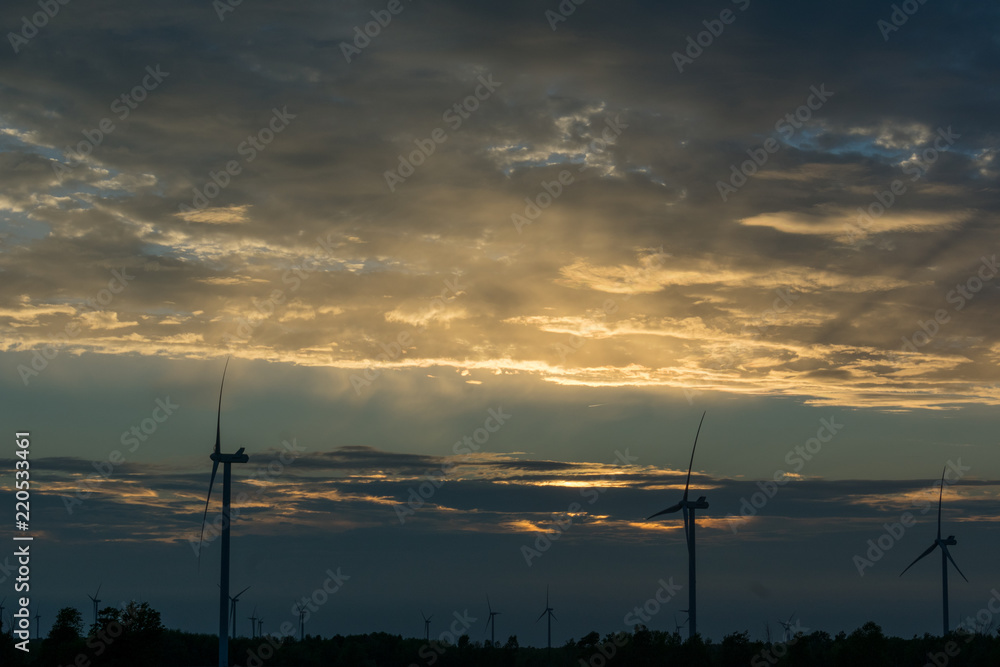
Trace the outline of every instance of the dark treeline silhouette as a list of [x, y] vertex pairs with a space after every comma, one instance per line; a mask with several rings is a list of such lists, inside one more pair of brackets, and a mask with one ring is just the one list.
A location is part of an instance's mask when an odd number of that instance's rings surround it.
[[[946, 639], [929, 635], [907, 639], [885, 636], [878, 624], [870, 622], [850, 633], [815, 632], [769, 643], [750, 639], [747, 632], [735, 632], [719, 642], [681, 639], [680, 634], [651, 630], [639, 625], [632, 633], [622, 632], [601, 637], [597, 631], [553, 649], [521, 647], [515, 635], [495, 646], [462, 636], [455, 645], [382, 633], [332, 637], [238, 638], [231, 640], [230, 663], [250, 667], [531, 667], [535, 666], [582, 667], [626, 666], [731, 667], [799, 666], [806, 667], [969, 667], [1000, 664], [1000, 638], [995, 634], [953, 634]], [[0, 665], [17, 667], [203, 667], [217, 664], [217, 636], [164, 629], [159, 614], [146, 603], [131, 603], [123, 609], [103, 608], [96, 624], [85, 632], [80, 612], [72, 608], [61, 609], [47, 639], [31, 641], [29, 654], [15, 649], [14, 640], [6, 631], [0, 637]]]

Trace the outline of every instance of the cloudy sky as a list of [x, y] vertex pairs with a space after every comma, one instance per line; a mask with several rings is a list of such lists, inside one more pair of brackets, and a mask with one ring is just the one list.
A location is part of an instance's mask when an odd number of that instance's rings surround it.
[[[223, 449], [246, 447], [251, 463], [235, 468], [234, 588], [250, 587], [238, 612], [258, 610], [272, 631], [337, 568], [350, 577], [309, 622], [309, 631], [422, 633], [420, 609], [440, 620], [467, 610], [479, 619], [469, 634], [482, 638], [487, 593], [500, 612], [497, 635], [542, 645], [545, 586], [552, 587], [554, 641], [629, 628], [628, 613], [656, 595], [661, 579], [687, 585], [686, 554], [679, 516], [648, 524], [641, 519], [679, 499], [698, 419], [707, 410], [691, 485], [711, 503], [699, 520], [699, 628], [714, 639], [795, 613], [806, 627], [834, 632], [874, 620], [901, 636], [941, 629], [937, 556], [896, 577], [934, 538], [935, 481], [949, 462], [944, 529], [960, 538], [952, 552], [970, 583], [952, 574], [952, 623], [983, 608], [997, 585], [998, 444], [993, 426], [1000, 393], [997, 77], [999, 9], [989, 2], [886, 4], [855, 1], [793, 8], [751, 0], [716, 3], [591, 2], [212, 2], [66, 4], [47, 17], [35, 2], [16, 0], [0, 8], [5, 43], [0, 50], [0, 395], [7, 432], [31, 431], [35, 597], [43, 615], [67, 604], [86, 610], [99, 582], [106, 603], [141, 597], [161, 610], [169, 627], [212, 632], [219, 548], [210, 539], [200, 569], [194, 551], [207, 489], [219, 380], [230, 355], [222, 418]], [[908, 510], [915, 520], [869, 568], [856, 561]], [[686, 606], [686, 589], [646, 622], [670, 631]], [[773, 492], [753, 518], [739, 518], [762, 487]], [[3, 458], [3, 487], [13, 487], [14, 446]]]

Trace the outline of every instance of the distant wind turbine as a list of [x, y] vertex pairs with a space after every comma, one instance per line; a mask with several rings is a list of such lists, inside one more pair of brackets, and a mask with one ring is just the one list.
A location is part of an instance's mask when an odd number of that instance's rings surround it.
[[688, 499], [690, 481], [697, 441], [705, 416], [704, 411], [694, 441], [683, 497], [678, 503], [651, 516], [647, 520], [666, 514], [682, 511], [683, 515], [686, 539], [688, 551], [689, 571], [688, 591], [689, 597], [688, 615], [689, 625], [689, 638], [694, 638], [697, 633], [696, 616], [696, 567], [695, 530], [696, 526], [695, 509], [705, 509], [709, 507], [705, 496], [700, 496], [695, 502]]
[[263, 637], [263, 633], [262, 629], [263, 623], [263, 617], [261, 617], [257, 619], [258, 627], [258, 637]]
[[486, 629], [484, 629], [484, 635], [486, 630], [492, 627], [491, 638], [491, 646], [496, 646], [495, 637], [495, 616], [500, 614], [500, 612], [493, 612], [490, 601], [487, 594], [487, 598], [489, 614], [486, 626]]
[[784, 631], [783, 637], [783, 641], [787, 643], [791, 639], [795, 637], [792, 633], [792, 625], [791, 621], [795, 614], [794, 612], [789, 617], [787, 621], [783, 621], [779, 620], [779, 624], [783, 627]]
[[675, 613], [675, 633], [679, 635], [680, 634], [680, 630], [688, 623], [688, 619], [687, 619], [682, 623], [678, 623], [677, 620], [677, 616]]
[[256, 614], [256, 608], [255, 606], [252, 616], [247, 618], [251, 621], [251, 638], [256, 638], [256, 623], [257, 619]]
[[555, 618], [553, 609], [549, 603], [549, 588], [547, 585], [546, 592], [546, 607], [545, 609], [536, 620], [536, 624], [543, 617], [547, 615], [548, 619], [547, 624], [548, 628], [547, 635], [547, 646], [550, 652], [551, 650], [551, 622], [553, 618]]
[[304, 640], [304, 619], [306, 611], [304, 608], [300, 607], [299, 612], [300, 637], [300, 642]]
[[421, 615], [423, 619], [425, 627], [425, 641], [429, 643], [429, 632], [430, 622], [434, 615], [429, 616], [425, 616], [421, 610]]
[[239, 600], [243, 593], [245, 593], [252, 586], [248, 586], [234, 596], [230, 596], [230, 616], [232, 620], [232, 637], [236, 637], [236, 607]]
[[36, 640], [40, 639], [40, 620], [41, 616], [37, 609], [34, 617], [36, 624]]
[[[220, 389], [217, 422], [217, 434], [214, 450], [210, 457], [213, 463], [199, 544], [203, 543], [204, 531], [211, 494], [219, 464], [223, 463], [223, 505], [220, 584], [219, 627], [219, 642], [218, 659], [219, 667], [228, 667], [228, 633], [229, 629], [228, 616], [230, 600], [229, 591], [231, 475], [231, 463], [248, 463], [249, 457], [244, 453], [245, 448], [241, 447], [235, 454], [221, 454], [221, 404], [225, 375], [229, 361], [227, 357]], [[199, 546], [199, 565], [201, 551]]]
[[942, 474], [939, 501], [937, 527], [937, 537], [930, 547], [928, 548], [900, 573], [900, 577], [917, 562], [940, 547], [942, 554], [942, 584], [943, 626], [943, 636], [947, 636], [950, 628], [949, 617], [948, 590], [948, 561], [950, 561], [963, 579], [968, 583], [967, 579], [951, 556], [947, 547], [956, 545], [957, 541], [953, 535], [949, 535], [946, 540], [941, 538], [942, 505], [944, 482], [944, 476], [948, 468], [946, 466]]
[[101, 601], [98, 597], [100, 589], [102, 585], [100, 582], [98, 588], [93, 597], [88, 595], [93, 604], [94, 625], [95, 629], [97, 625], [98, 611], [98, 606]]

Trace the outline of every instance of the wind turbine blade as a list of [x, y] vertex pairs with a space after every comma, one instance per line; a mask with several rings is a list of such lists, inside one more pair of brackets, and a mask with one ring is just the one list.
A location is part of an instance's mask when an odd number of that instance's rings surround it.
[[937, 533], [937, 537], [940, 541], [941, 537], [941, 525], [942, 507], [942, 503], [944, 484], [944, 477], [948, 467], [945, 467], [942, 473], [941, 484], [939, 494], [939, 506], [938, 510]]
[[678, 502], [678, 503], [667, 508], [659, 512], [652, 515], [646, 519], [647, 521], [662, 515], [679, 511], [682, 507], [682, 503]]
[[968, 580], [962, 572], [946, 547], [944, 547], [944, 552], [947, 558], [952, 564], [965, 581], [968, 583]]
[[912, 562], [901, 572], [900, 577], [917, 562], [931, 553], [938, 546], [937, 541], [929, 547], [919, 556]]
[[553, 611], [551, 610], [548, 611], [553, 619], [558, 621], [558, 620]]
[[546, 610], [542, 612], [538, 618], [536, 619], [536, 623], [542, 619], [549, 610], [547, 608]]
[[212, 489], [218, 468], [219, 463], [217, 460], [213, 462], [213, 466], [210, 480], [210, 484], [206, 500], [205, 510], [203, 516], [203, 521], [199, 543], [198, 557], [199, 569], [200, 565], [201, 545], [203, 541], [205, 527], [207, 520], [207, 513], [211, 496]]
[[488, 610], [492, 615], [492, 609], [489, 597], [487, 594]]
[[95, 593], [94, 598], [96, 599], [99, 595], [100, 590], [102, 585], [100, 582], [97, 590]]
[[693, 465], [693, 461], [697, 444], [698, 437], [707, 411], [702, 413], [703, 414], [698, 427], [695, 438], [689, 465], [689, 469], [683, 497], [685, 501], [688, 499], [688, 489]]
[[226, 372], [230, 358], [227, 357], [222, 380], [220, 387], [220, 393], [217, 420], [217, 437], [214, 450], [216, 454], [221, 454], [221, 404]]
[[249, 586], [247, 587], [238, 593], [236, 594], [235, 599], [237, 599], [251, 587], [252, 586]]

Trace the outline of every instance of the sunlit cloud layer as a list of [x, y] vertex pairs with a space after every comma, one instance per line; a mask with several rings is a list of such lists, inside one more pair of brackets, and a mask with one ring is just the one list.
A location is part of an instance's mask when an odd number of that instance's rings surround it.
[[[680, 75], [671, 56], [701, 16], [693, 9], [632, 5], [582, 7], [553, 33], [540, 8], [526, 3], [486, 9], [451, 3], [411, 8], [349, 63], [338, 45], [367, 14], [339, 6], [241, 7], [220, 22], [210, 7], [195, 3], [146, 11], [88, 14], [68, 8], [17, 55], [4, 54], [0, 138], [0, 219], [4, 232], [0, 318], [4, 349], [17, 364], [53, 342], [73, 351], [208, 359], [222, 355], [346, 369], [455, 367], [517, 373], [558, 384], [658, 386], [803, 398], [817, 404], [906, 408], [997, 404], [996, 188], [997, 156], [992, 104], [979, 104], [989, 87], [992, 8], [944, 7], [886, 45], [867, 6], [856, 2], [835, 18], [816, 8], [801, 11], [797, 25], [824, 24], [823, 37], [796, 27], [771, 40], [771, 9], [755, 6]], [[958, 44], [947, 93], [927, 83], [935, 47]], [[821, 83], [832, 94], [803, 122], [781, 125]], [[749, 158], [753, 173], [723, 202], [717, 184], [733, 182]], [[403, 332], [412, 342], [400, 355], [376, 359]], [[138, 87], [146, 92], [126, 115], [116, 99]], [[770, 136], [778, 148], [760, 167], [751, 158]], [[386, 172], [402, 173], [416, 150], [412, 173], [389, 190]], [[921, 326], [943, 309], [949, 320], [926, 337]], [[105, 294], [115, 270], [133, 276], [121, 290]], [[940, 27], [949, 21], [961, 26], [962, 39]], [[109, 133], [95, 130], [106, 116], [115, 126]], [[748, 45], [774, 44], [766, 54]]]

